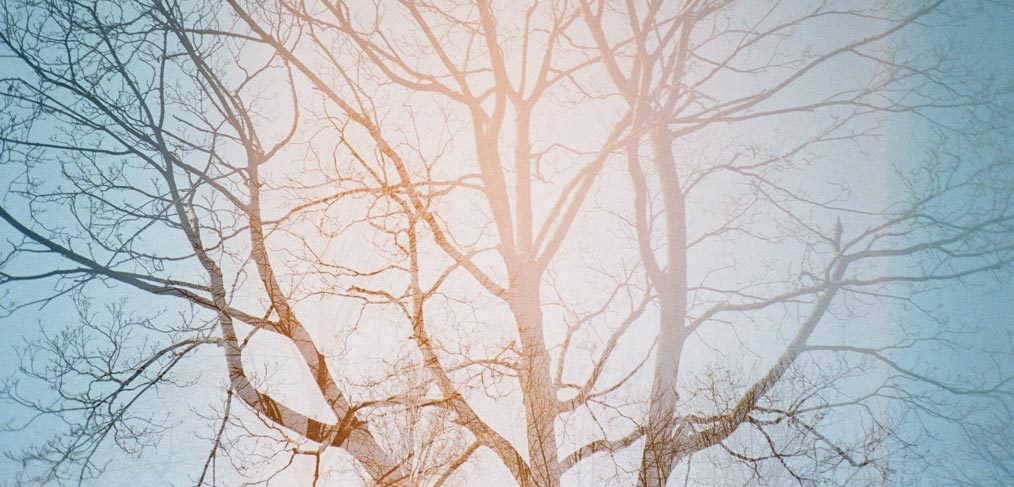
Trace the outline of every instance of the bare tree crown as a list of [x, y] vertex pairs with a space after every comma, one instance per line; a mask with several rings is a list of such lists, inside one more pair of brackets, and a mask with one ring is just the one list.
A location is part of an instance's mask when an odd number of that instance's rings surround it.
[[[239, 0], [7, 1], [0, 8], [0, 217], [6, 244], [0, 247], [0, 317], [24, 327], [36, 314], [43, 327], [19, 349], [20, 370], [0, 387], [0, 396], [28, 416], [7, 425], [13, 431], [59, 417], [62, 426], [15, 453], [20, 483], [90, 483], [124, 456], [156, 451], [167, 432], [193, 425], [201, 457], [182, 478], [200, 485], [282, 484], [286, 475], [370, 485], [468, 485], [480, 479], [522, 486], [746, 483], [868, 485], [903, 482], [920, 455], [918, 417], [957, 421], [968, 406], [1010, 411], [1010, 359], [969, 376], [933, 369], [911, 352], [948, 353], [962, 348], [960, 325], [927, 303], [943, 287], [1009, 279], [1014, 256], [1009, 92], [965, 66], [931, 36], [970, 13], [954, 2], [658, 0], [421, 1]], [[972, 450], [992, 465], [1011, 465], [1001, 446]], [[1001, 416], [959, 424], [973, 436]]]

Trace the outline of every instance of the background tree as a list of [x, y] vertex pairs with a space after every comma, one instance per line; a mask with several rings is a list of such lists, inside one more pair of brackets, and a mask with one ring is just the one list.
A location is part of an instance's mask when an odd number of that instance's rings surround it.
[[[381, 485], [444, 485], [497, 474], [518, 485], [627, 484], [730, 480], [835, 484], [896, 482], [908, 473], [897, 465], [920, 454], [909, 412], [952, 420], [974, 432], [980, 423], [959, 419], [963, 406], [1010, 403], [1009, 343], [993, 369], [960, 376], [913, 360], [911, 350], [961, 350], [960, 329], [924, 302], [938, 284], [993, 275], [1006, 283], [1012, 258], [1009, 114], [1002, 90], [941, 52], [908, 47], [920, 36], [961, 17], [946, 3], [651, 1], [430, 2], [230, 1], [224, 3], [154, 2], [6, 2], [0, 39], [11, 68], [3, 74], [0, 158], [7, 187], [0, 214], [13, 236], [0, 261], [9, 317], [73, 303], [77, 318], [21, 347], [21, 373], [2, 390], [10, 402], [38, 418], [60, 417], [66, 428], [19, 453], [24, 481], [85, 482], [102, 473], [107, 461], [159, 447], [160, 434], [178, 427], [173, 414], [156, 407], [166, 391], [216, 390], [196, 406], [211, 450], [191, 470], [198, 484], [278, 481], [295, 463], [307, 461], [313, 483], [339, 475]], [[936, 149], [918, 157], [891, 142], [903, 120]]]

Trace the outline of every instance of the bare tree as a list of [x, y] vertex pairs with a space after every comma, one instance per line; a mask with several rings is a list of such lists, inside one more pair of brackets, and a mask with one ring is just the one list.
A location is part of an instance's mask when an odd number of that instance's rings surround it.
[[[1011, 396], [1009, 369], [972, 377], [942, 374], [912, 358], [911, 350], [960, 350], [959, 330], [924, 302], [937, 286], [991, 275], [1007, 281], [1013, 256], [1008, 106], [992, 87], [941, 52], [906, 47], [912, 38], [959, 17], [943, 0], [912, 3], [550, 0], [526, 3], [393, 1], [59, 2], [11, 1], [3, 5], [0, 52], [12, 67], [0, 80], [0, 158], [7, 187], [0, 214], [15, 237], [0, 257], [0, 283], [9, 293], [3, 308], [11, 318], [74, 302], [77, 322], [23, 346], [21, 374], [6, 383], [2, 395], [20, 408], [64, 420], [67, 429], [19, 453], [25, 481], [81, 483], [101, 474], [108, 460], [158, 447], [158, 434], [175, 423], [145, 407], [164, 390], [206, 389], [210, 373], [218, 397], [195, 408], [208, 427], [209, 452], [192, 471], [198, 485], [271, 482], [306, 459], [315, 485], [335, 469], [376, 485], [442, 485], [474, 481], [473, 468], [499, 472], [522, 486], [600, 483], [657, 486], [721, 474], [731, 480], [833, 484], [893, 482], [905, 474], [896, 465], [917, 455], [903, 412], [962, 423], [960, 398], [1007, 406]], [[917, 120], [925, 154], [884, 150], [900, 120]], [[48, 384], [50, 396], [23, 387], [33, 379]]]
[[[990, 99], [970, 87], [954, 88], [947, 77], [948, 67], [896, 52], [882, 42], [939, 9], [942, 2], [932, 2], [909, 9], [869, 10], [865, 5], [818, 3], [786, 12], [778, 2], [744, 19], [744, 28], [731, 28], [725, 11], [738, 8], [729, 2], [688, 2], [672, 12], [663, 2], [613, 9], [607, 2], [583, 3], [582, 11], [613, 84], [648, 127], [646, 155], [656, 181], [649, 183], [636, 139], [626, 151], [635, 194], [635, 219], [642, 262], [658, 296], [660, 328], [640, 476], [642, 485], [663, 485], [674, 465], [696, 452], [720, 445], [743, 425], [750, 425], [769, 441], [768, 458], [778, 460], [797, 481], [801, 475], [784, 457], [798, 456], [771, 441], [767, 430], [788, 424], [811, 442], [821, 443], [856, 468], [872, 462], [864, 450], [860, 458], [818, 432], [801, 413], [817, 390], [799, 390], [799, 397], [779, 398], [768, 395], [803, 354], [829, 353], [866, 355], [883, 362], [906, 379], [932, 380], [892, 363], [886, 349], [812, 343], [811, 339], [825, 315], [850, 294], [907, 300], [914, 289], [897, 290], [896, 284], [936, 281], [1004, 267], [1009, 261], [1009, 240], [988, 238], [1009, 230], [1009, 202], [983, 204], [959, 223], [954, 220], [951, 195], [986, 174], [1000, 174], [1006, 160], [976, 167], [967, 161], [927, 165], [948, 183], [909, 187], [909, 193], [878, 206], [851, 201], [843, 184], [841, 197], [815, 197], [809, 185], [792, 184], [785, 175], [808, 163], [815, 146], [843, 141], [870, 142], [873, 135], [863, 132], [864, 120], [886, 111], [925, 114], [939, 107], [988, 105]], [[680, 371], [685, 344], [701, 328], [724, 322], [741, 323], [762, 309], [806, 302], [787, 317], [796, 329], [768, 369], [723, 406], [703, 415], [680, 411]], [[747, 280], [734, 260], [697, 264], [700, 281], [690, 284], [687, 271], [707, 241], [726, 238], [732, 233], [758, 245], [784, 249], [779, 240], [799, 239], [784, 255], [798, 255], [796, 259]], [[798, 124], [786, 143], [714, 149], [696, 135], [719, 130], [736, 133], [736, 125], [789, 119]], [[795, 34], [830, 17], [846, 22], [859, 18], [874, 26], [830, 46], [807, 53], [789, 51]], [[687, 222], [695, 199], [709, 206], [715, 199], [694, 193], [715, 190], [714, 179], [751, 188], [727, 209], [727, 217], [695, 231]], [[856, 85], [818, 87], [806, 84], [811, 73], [829, 66], [849, 66], [871, 74]], [[604, 26], [614, 14], [630, 21], [620, 37], [611, 41]], [[735, 266], [742, 287], [728, 287], [719, 276], [724, 266]], [[731, 97], [716, 91], [714, 80], [751, 87]], [[656, 187], [662, 201], [661, 210], [650, 210], [651, 192]], [[900, 274], [889, 260], [918, 266]], [[789, 231], [785, 235], [765, 229], [774, 221]], [[665, 233], [660, 244], [652, 235], [656, 225]], [[834, 388], [834, 377], [812, 387]], [[682, 160], [675, 152], [689, 146], [692, 152]], [[786, 96], [785, 92], [804, 86], [807, 92]], [[819, 458], [819, 469], [836, 460]], [[819, 403], [810, 412], [836, 406]], [[859, 58], [855, 64], [841, 57]], [[743, 459], [750, 455], [728, 452]], [[847, 234], [841, 220], [849, 221]]]

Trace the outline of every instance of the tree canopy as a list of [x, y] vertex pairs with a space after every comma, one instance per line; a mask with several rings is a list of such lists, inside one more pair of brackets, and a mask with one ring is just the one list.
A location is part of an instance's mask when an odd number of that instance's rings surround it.
[[[1011, 424], [1011, 340], [974, 345], [1003, 324], [955, 321], [957, 291], [1008, 286], [1014, 257], [1010, 79], [986, 75], [940, 34], [989, 11], [954, 2], [659, 0], [418, 1], [246, 0], [6, 0], [0, 8], [0, 232], [0, 323], [38, 330], [16, 346], [19, 368], [0, 389], [12, 412], [8, 430], [43, 431], [33, 442], [9, 452], [20, 482], [88, 484], [131, 456], [158, 454], [174, 431], [188, 431], [189, 460], [172, 480], [207, 485], [358, 482], [368, 485], [611, 485], [738, 484], [899, 485], [933, 465], [920, 443], [942, 423], [966, 432], [967, 454], [988, 467], [980, 477], [951, 472], [955, 483], [1010, 482], [1012, 448], [992, 428]], [[967, 368], [956, 357], [969, 353], [985, 357]]]

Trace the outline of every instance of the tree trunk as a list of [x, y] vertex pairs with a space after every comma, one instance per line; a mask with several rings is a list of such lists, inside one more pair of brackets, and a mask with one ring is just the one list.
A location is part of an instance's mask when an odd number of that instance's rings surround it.
[[677, 382], [682, 349], [685, 339], [685, 325], [687, 306], [687, 286], [685, 202], [671, 150], [672, 138], [666, 131], [656, 130], [651, 135], [654, 163], [663, 197], [666, 228], [665, 268], [651, 277], [659, 297], [660, 319], [645, 445], [640, 469], [639, 484], [646, 487], [664, 487], [667, 478], [680, 454], [677, 412], [678, 397]]
[[543, 331], [543, 319], [539, 296], [539, 276], [523, 276], [514, 287], [510, 306], [517, 323], [522, 347], [521, 368], [519, 376], [527, 424], [526, 429], [531, 477], [523, 486], [559, 487], [562, 471], [558, 456], [554, 422], [557, 412], [557, 401], [555, 389], [550, 374], [550, 358], [545, 343]]

